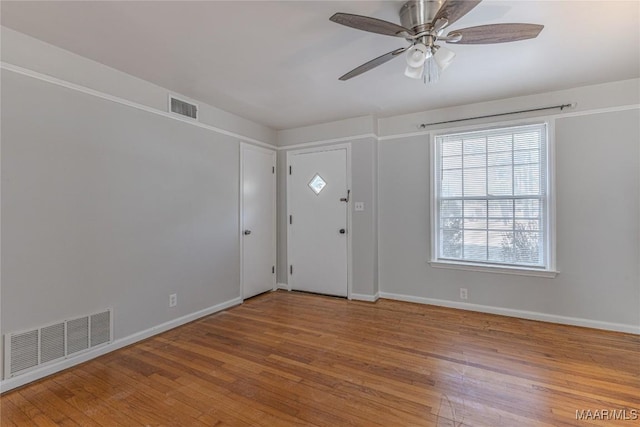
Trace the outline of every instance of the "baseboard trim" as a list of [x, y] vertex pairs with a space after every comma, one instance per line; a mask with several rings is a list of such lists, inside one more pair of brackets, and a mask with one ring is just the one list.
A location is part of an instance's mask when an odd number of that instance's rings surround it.
[[378, 292], [374, 293], [376, 294], [371, 295], [367, 294], [363, 294], [351, 293], [351, 299], [354, 300], [369, 302], [376, 302], [379, 298], [380, 296]]
[[378, 297], [382, 298], [438, 306], [499, 315], [546, 322], [620, 332], [635, 334], [640, 335], [640, 326], [598, 321], [588, 319], [563, 316], [544, 313], [482, 305], [414, 296], [384, 292], [380, 292]]
[[284, 283], [277, 283], [276, 286], [277, 289], [286, 290], [290, 290], [288, 286], [288, 284]]
[[135, 343], [206, 316], [240, 304], [242, 303], [242, 299], [238, 297], [193, 313], [180, 317], [133, 334], [126, 337], [115, 340], [111, 343], [71, 358], [66, 359], [9, 379], [0, 381], [0, 394], [8, 391], [90, 360]]

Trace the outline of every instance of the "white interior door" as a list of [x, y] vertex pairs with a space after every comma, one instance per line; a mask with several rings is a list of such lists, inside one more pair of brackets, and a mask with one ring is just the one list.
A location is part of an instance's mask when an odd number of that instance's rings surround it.
[[288, 254], [290, 267], [289, 276], [289, 284], [292, 289], [346, 297], [348, 292], [347, 224], [348, 202], [344, 200], [348, 197], [347, 174], [347, 148], [340, 148], [323, 151], [294, 153], [290, 152], [288, 158], [290, 169], [288, 180], [289, 239]]
[[275, 220], [276, 210], [276, 190], [275, 171], [276, 155], [274, 151], [245, 144], [241, 146], [242, 175], [242, 209], [241, 213], [242, 251], [242, 298], [248, 298], [275, 288], [276, 224]]

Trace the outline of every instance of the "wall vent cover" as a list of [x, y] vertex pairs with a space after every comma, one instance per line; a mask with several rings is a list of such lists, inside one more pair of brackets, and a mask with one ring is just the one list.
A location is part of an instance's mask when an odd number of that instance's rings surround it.
[[171, 112], [197, 120], [198, 118], [198, 106], [192, 103], [187, 102], [183, 100], [171, 96], [169, 97], [170, 103], [170, 110]]
[[85, 350], [89, 347], [89, 317], [83, 317], [73, 320], [67, 321], [67, 355], [79, 352]]
[[25, 373], [48, 363], [71, 357], [95, 347], [110, 343], [113, 339], [112, 332], [112, 310], [108, 309], [105, 311], [44, 326], [31, 330], [5, 334], [4, 358], [5, 362], [4, 377], [6, 379]]
[[64, 322], [46, 327], [40, 328], [40, 335], [41, 363], [45, 363], [51, 361], [61, 358], [65, 356], [65, 347], [66, 343], [65, 328]]
[[38, 330], [17, 334], [12, 336], [10, 342], [13, 349], [10, 365], [11, 372], [17, 372], [37, 366], [38, 362]]

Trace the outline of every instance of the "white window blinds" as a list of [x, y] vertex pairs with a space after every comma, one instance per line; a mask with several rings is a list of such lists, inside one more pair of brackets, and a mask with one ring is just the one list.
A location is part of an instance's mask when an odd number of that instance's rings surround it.
[[548, 229], [547, 220], [547, 133], [546, 124], [531, 125], [435, 136], [435, 165], [436, 170], [435, 201], [435, 238], [436, 260], [544, 268], [548, 267], [547, 258]]

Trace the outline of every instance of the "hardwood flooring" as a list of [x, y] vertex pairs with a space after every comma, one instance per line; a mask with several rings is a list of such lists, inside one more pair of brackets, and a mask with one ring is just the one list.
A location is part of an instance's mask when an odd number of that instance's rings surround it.
[[[386, 300], [374, 304], [306, 294], [279, 291], [258, 296], [237, 307], [221, 312], [88, 362], [1, 396], [1, 426], [134, 426], [138, 425], [207, 426], [282, 426], [305, 425], [328, 426], [545, 426], [640, 425], [633, 415], [640, 416], [640, 336], [516, 319], [486, 314]], [[576, 419], [576, 410], [586, 419]]]

